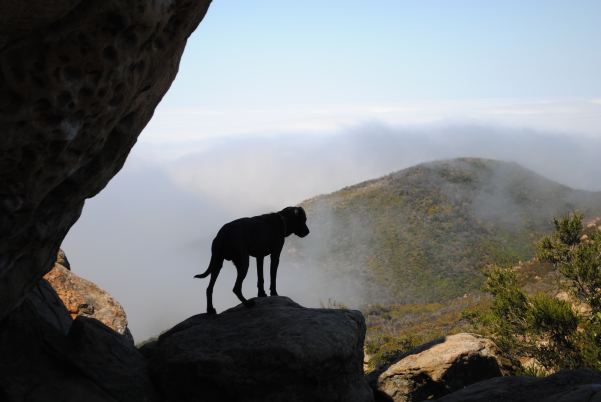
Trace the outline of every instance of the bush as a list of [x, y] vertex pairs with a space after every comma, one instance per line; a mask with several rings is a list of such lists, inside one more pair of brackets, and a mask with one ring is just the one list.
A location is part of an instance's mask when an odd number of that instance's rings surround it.
[[325, 304], [320, 300], [319, 301], [320, 308], [326, 309], [349, 309], [349, 307], [342, 303], [330, 298], [328, 298], [327, 305], [323, 305]]
[[556, 231], [551, 238], [545, 237], [535, 244], [537, 257], [542, 261], [551, 262], [562, 276], [557, 285], [569, 295], [567, 302], [546, 294], [527, 295], [518, 285], [517, 277], [512, 267], [496, 267], [484, 273], [487, 279], [484, 289], [494, 296], [489, 314], [478, 317], [465, 317], [473, 320], [478, 319], [490, 332], [500, 348], [506, 352], [510, 358], [531, 357], [548, 372], [566, 368], [578, 368], [601, 369], [601, 236], [595, 228], [590, 235], [583, 236], [582, 213], [577, 212], [559, 220], [555, 218], [551, 221]]
[[422, 339], [423, 338], [409, 335], [397, 337], [387, 334], [379, 334], [365, 342], [365, 352], [371, 356], [368, 365], [369, 371], [378, 370], [400, 358], [405, 353], [418, 346], [422, 343]]

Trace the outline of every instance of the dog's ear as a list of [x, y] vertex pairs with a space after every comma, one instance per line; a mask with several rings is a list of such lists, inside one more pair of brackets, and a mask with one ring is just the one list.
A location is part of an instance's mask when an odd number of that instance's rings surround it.
[[299, 214], [298, 209], [295, 209], [295, 215], [298, 216]]

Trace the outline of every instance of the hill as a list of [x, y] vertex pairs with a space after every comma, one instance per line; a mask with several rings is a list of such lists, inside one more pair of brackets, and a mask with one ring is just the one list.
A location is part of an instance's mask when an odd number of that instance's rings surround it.
[[575, 190], [545, 178], [515, 163], [469, 158], [462, 158], [421, 164], [383, 177], [348, 187], [328, 195], [322, 195], [301, 203], [307, 213], [311, 235], [304, 239], [289, 238], [285, 246], [286, 262], [299, 269], [317, 267], [326, 280], [338, 282], [337, 289], [358, 289], [352, 301], [333, 292], [332, 297], [354, 306], [386, 302], [433, 302], [453, 299], [478, 291], [484, 280], [479, 270], [488, 264], [516, 263], [534, 258], [532, 242], [552, 230], [549, 219], [580, 208], [590, 221], [601, 209], [601, 193]]

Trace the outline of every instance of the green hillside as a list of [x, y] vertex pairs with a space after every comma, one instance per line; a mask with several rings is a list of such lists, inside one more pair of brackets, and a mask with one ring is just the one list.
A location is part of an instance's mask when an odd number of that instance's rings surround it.
[[345, 299], [334, 293], [332, 297], [356, 306], [387, 301], [436, 301], [452, 299], [479, 290], [484, 280], [478, 271], [487, 264], [532, 260], [534, 256], [532, 241], [551, 231], [549, 219], [579, 208], [591, 219], [601, 210], [601, 193], [575, 190], [547, 179], [517, 164], [491, 160], [462, 158], [422, 164], [306, 201], [301, 204], [307, 212], [311, 235], [304, 239], [290, 237], [286, 244], [286, 261], [301, 269], [305, 266], [317, 267], [326, 279], [338, 282], [341, 288], [361, 288], [354, 301]]

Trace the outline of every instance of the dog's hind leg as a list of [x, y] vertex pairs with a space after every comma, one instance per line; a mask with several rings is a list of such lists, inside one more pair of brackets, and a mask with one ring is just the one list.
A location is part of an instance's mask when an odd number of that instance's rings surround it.
[[245, 307], [249, 308], [253, 307], [255, 303], [253, 300], [249, 300], [245, 299], [242, 293], [242, 284], [248, 272], [249, 264], [249, 257], [247, 253], [245, 253], [240, 257], [232, 260], [237, 269], [237, 276], [233, 291]]
[[216, 258], [213, 254], [209, 268], [210, 274], [211, 272], [210, 282], [208, 286], [206, 291], [207, 301], [207, 314], [216, 314], [216, 311], [213, 306], [212, 300], [212, 296], [215, 283], [223, 265], [223, 259]]
[[258, 292], [258, 297], [267, 297], [267, 295], [265, 292], [264, 288], [264, 284], [263, 265], [264, 257], [256, 257], [257, 268], [258, 284], [257, 282]]

